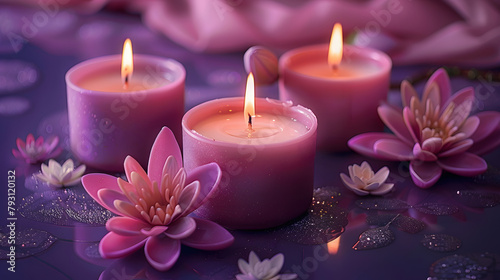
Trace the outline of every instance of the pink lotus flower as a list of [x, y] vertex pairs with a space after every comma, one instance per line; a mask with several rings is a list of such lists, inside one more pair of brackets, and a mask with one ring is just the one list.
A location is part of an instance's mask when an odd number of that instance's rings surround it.
[[422, 99], [419, 99], [415, 89], [405, 80], [401, 87], [402, 101], [404, 107], [402, 111], [387, 104], [381, 105], [378, 109], [379, 116], [388, 128], [392, 130], [395, 134], [381, 133], [367, 133], [355, 136], [348, 143], [352, 149], [364, 155], [386, 160], [405, 161], [410, 161], [410, 174], [415, 184], [420, 187], [427, 188], [435, 184], [440, 177], [443, 169], [451, 173], [464, 176], [473, 176], [483, 173], [487, 168], [487, 164], [479, 155], [490, 151], [500, 144], [500, 112], [482, 112], [474, 116], [469, 116], [474, 100], [474, 91], [472, 87], [465, 88], [452, 95], [449, 78], [445, 70], [439, 69], [430, 78], [425, 86]]
[[206, 250], [215, 250], [224, 248], [232, 244], [234, 238], [228, 231], [213, 222], [187, 216], [193, 211], [199, 207], [218, 185], [221, 177], [221, 171], [216, 162], [201, 166], [187, 174], [182, 165], [181, 153], [174, 136], [168, 128], [164, 127], [155, 140], [150, 155], [147, 174], [135, 159], [129, 156], [123, 161], [128, 182], [123, 179], [104, 174], [90, 174], [83, 177], [82, 182], [88, 193], [100, 204], [119, 216], [111, 218], [106, 224], [106, 228], [110, 231], [100, 242], [99, 251], [104, 258], [119, 258], [129, 255], [144, 246], [145, 256], [149, 263], [158, 270], [168, 270], [174, 265], [179, 256], [181, 243], [194, 248]]
[[339, 174], [345, 186], [352, 190], [355, 193], [361, 196], [364, 196], [369, 194], [378, 195], [382, 195], [386, 194], [392, 190], [394, 184], [390, 183], [385, 183], [390, 173], [388, 167], [385, 166], [376, 173], [375, 174], [368, 162], [363, 161], [361, 165], [356, 165], [356, 164], [348, 166], [349, 176], [343, 173]]
[[247, 262], [243, 259], [238, 259], [238, 266], [242, 274], [235, 275], [237, 280], [290, 280], [298, 278], [296, 274], [278, 274], [280, 271], [284, 263], [284, 256], [281, 252], [270, 259], [265, 259], [261, 261], [254, 251], [251, 251], [249, 255], [249, 261]]
[[76, 168], [75, 168], [73, 160], [71, 159], [66, 160], [62, 165], [56, 161], [50, 158], [48, 165], [44, 164], [41, 165], [41, 173], [36, 174], [37, 177], [53, 186], [58, 187], [65, 187], [74, 185], [80, 182], [82, 174], [85, 172], [86, 166], [82, 164]]
[[18, 150], [12, 148], [12, 152], [15, 157], [23, 160], [27, 163], [32, 164], [39, 162], [42, 162], [48, 159], [53, 158], [59, 155], [62, 149], [57, 148], [60, 139], [56, 136], [52, 136], [45, 141], [42, 136], [38, 137], [35, 142], [34, 134], [29, 134], [26, 139], [26, 142], [19, 138], [17, 138], [16, 142]]

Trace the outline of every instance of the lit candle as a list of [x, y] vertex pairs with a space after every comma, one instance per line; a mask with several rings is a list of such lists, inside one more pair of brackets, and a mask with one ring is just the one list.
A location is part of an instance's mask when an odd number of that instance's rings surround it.
[[185, 70], [183, 66], [175, 60], [145, 55], [133, 55], [130, 40], [126, 40], [122, 55], [111, 55], [88, 60], [80, 63], [71, 68], [66, 74], [68, 109], [71, 147], [75, 155], [84, 163], [95, 168], [110, 171], [123, 171], [123, 161], [127, 155], [131, 155], [145, 166], [149, 156], [149, 152], [156, 136], [163, 126], [167, 126], [174, 132], [179, 142], [181, 138], [181, 121], [184, 110], [184, 96]]
[[218, 190], [197, 210], [196, 214], [230, 228], [239, 229], [261, 229], [280, 225], [298, 216], [307, 210], [310, 205], [312, 197], [314, 173], [314, 161], [317, 123], [314, 114], [306, 108], [267, 99], [254, 99], [252, 74], [248, 78], [245, 102], [243, 98], [225, 98], [211, 101], [198, 105], [187, 112], [182, 119], [184, 163], [186, 170], [191, 170], [206, 163], [215, 162], [221, 167], [223, 174]]
[[348, 149], [347, 142], [351, 137], [364, 132], [383, 130], [383, 125], [377, 114], [377, 108], [380, 103], [387, 98], [389, 87], [390, 72], [392, 64], [390, 59], [385, 53], [373, 49], [354, 46], [342, 45], [342, 29], [340, 24], [336, 24], [333, 29], [330, 44], [308, 46], [288, 51], [279, 58], [280, 79], [279, 84], [281, 100], [291, 100], [296, 104], [300, 104], [309, 108], [315, 113], [318, 119], [318, 149], [333, 151], [343, 151]]

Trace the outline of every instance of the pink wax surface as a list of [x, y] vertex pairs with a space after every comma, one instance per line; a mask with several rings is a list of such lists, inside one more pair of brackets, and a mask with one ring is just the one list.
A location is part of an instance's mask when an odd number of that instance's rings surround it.
[[291, 100], [295, 104], [299, 104], [311, 109], [318, 118], [318, 149], [330, 151], [348, 151], [347, 142], [351, 137], [364, 132], [379, 131], [383, 130], [383, 124], [378, 116], [377, 109], [381, 102], [386, 100], [389, 88], [390, 72], [392, 64], [390, 58], [382, 52], [373, 49], [344, 45], [344, 54], [341, 63], [335, 72], [327, 63], [328, 44], [303, 47], [292, 50], [282, 55], [279, 60], [280, 78], [279, 85], [281, 101]]
[[248, 135], [247, 126], [243, 114], [243, 98], [223, 98], [201, 104], [188, 111], [182, 119], [183, 137], [184, 167], [189, 171], [201, 165], [212, 162], [218, 163], [222, 170], [222, 179], [216, 192], [196, 211], [197, 215], [214, 221], [224, 226], [235, 229], [261, 229], [281, 225], [305, 212], [310, 205], [312, 198], [314, 174], [314, 159], [316, 147], [316, 118], [311, 111], [301, 106], [286, 106], [277, 100], [256, 99], [256, 114], [262, 117], [254, 119], [255, 134]]
[[91, 59], [80, 63], [71, 68], [66, 74], [68, 109], [71, 147], [75, 155], [84, 163], [95, 168], [108, 171], [123, 171], [123, 161], [127, 155], [131, 155], [146, 167], [150, 149], [156, 136], [163, 126], [169, 127], [180, 142], [181, 136], [181, 121], [184, 110], [184, 94], [185, 68], [175, 60], [145, 55], [134, 55], [134, 72], [130, 80], [128, 89], [124, 89], [120, 74], [121, 55], [113, 55]]

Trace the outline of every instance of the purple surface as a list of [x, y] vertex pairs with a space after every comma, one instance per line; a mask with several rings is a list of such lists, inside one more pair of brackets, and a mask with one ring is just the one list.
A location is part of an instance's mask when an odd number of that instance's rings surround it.
[[[31, 73], [25, 87], [10, 83], [8, 92], [0, 92], [0, 126], [2, 130], [0, 141], [0, 169], [3, 179], [0, 197], [0, 229], [7, 225], [7, 170], [16, 170], [17, 233], [30, 228], [46, 231], [57, 239], [53, 245], [32, 256], [16, 260], [16, 273], [11, 273], [5, 260], [1, 260], [0, 279], [98, 279], [131, 279], [134, 275], [138, 278], [165, 279], [232, 279], [239, 273], [237, 262], [239, 258], [247, 259], [250, 251], [254, 250], [262, 258], [269, 258], [280, 252], [286, 257], [282, 271], [297, 272], [300, 279], [424, 279], [431, 276], [431, 265], [438, 260], [456, 254], [473, 257], [486, 252], [495, 254], [496, 262], [487, 264], [497, 273], [490, 273], [482, 279], [498, 279], [500, 275], [498, 271], [500, 236], [498, 199], [500, 182], [500, 149], [485, 157], [490, 169], [483, 175], [472, 178], [466, 178], [445, 174], [435, 186], [425, 191], [414, 186], [404, 165], [371, 159], [352, 153], [332, 154], [319, 152], [316, 157], [315, 186], [342, 193], [324, 200], [331, 204], [329, 209], [337, 218], [313, 227], [310, 223], [296, 223], [278, 230], [262, 231], [233, 231], [235, 243], [226, 250], [207, 252], [184, 247], [177, 263], [170, 271], [161, 273], [149, 266], [141, 253], [119, 260], [103, 260], [98, 255], [96, 242], [107, 232], [103, 227], [73, 221], [69, 224], [60, 225], [21, 216], [19, 205], [37, 190], [25, 183], [25, 179], [39, 170], [39, 166], [25, 166], [15, 159], [11, 152], [17, 137], [25, 139], [27, 134], [46, 135], [55, 134], [60, 136], [63, 149], [68, 148], [65, 73], [70, 67], [83, 60], [97, 56], [119, 53], [124, 39], [129, 36], [134, 44], [134, 52], [170, 57], [180, 61], [186, 68], [186, 110], [200, 103], [214, 98], [243, 95], [245, 76], [242, 53], [210, 55], [192, 53], [145, 28], [138, 18], [105, 13], [84, 17], [64, 12], [59, 14], [31, 40], [27, 40], [22, 46], [9, 44], [3, 36], [0, 61], [24, 61], [38, 70], [37, 76]], [[375, 170], [387, 164], [391, 171], [391, 180], [396, 183], [395, 191], [383, 198], [399, 199], [411, 206], [396, 210], [367, 210], [357, 206], [358, 197], [349, 192], [341, 183], [339, 173], [347, 171], [347, 166], [367, 159]], [[425, 229], [416, 233], [400, 230], [402, 222], [389, 227], [396, 238], [386, 247], [370, 250], [355, 251], [352, 247], [358, 240], [359, 235], [370, 228], [366, 221], [367, 215], [400, 213], [426, 223]], [[467, 86], [474, 86], [478, 94], [478, 110], [500, 110], [500, 84], [454, 78], [451, 83], [454, 91]], [[462, 241], [461, 248], [452, 252], [431, 251], [420, 244], [425, 234], [449, 234]], [[326, 254], [326, 244], [306, 245], [305, 233], [332, 230], [332, 235], [318, 234], [332, 239], [340, 234], [343, 223], [342, 215], [347, 215], [349, 222], [341, 235], [338, 253], [333, 255]], [[392, 81], [397, 82], [407, 76], [425, 70], [426, 66], [393, 68]], [[258, 87], [256, 96], [278, 98], [277, 85]], [[483, 194], [481, 203], [479, 193], [473, 198], [457, 195], [458, 190], [478, 190]], [[399, 104], [400, 99], [397, 91], [391, 91], [389, 102]], [[8, 8], [12, 17], [23, 17], [22, 11]], [[61, 161], [72, 155], [67, 150], [57, 158]], [[445, 211], [449, 205], [458, 211]], [[421, 91], [422, 83], [416, 86]]]

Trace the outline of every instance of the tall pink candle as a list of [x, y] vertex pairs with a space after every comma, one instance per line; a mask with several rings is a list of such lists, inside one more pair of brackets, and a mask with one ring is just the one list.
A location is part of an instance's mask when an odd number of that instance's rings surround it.
[[377, 114], [377, 108], [380, 103], [387, 98], [389, 88], [390, 72], [392, 63], [387, 55], [377, 50], [353, 46], [344, 46], [344, 54], [341, 62], [334, 70], [328, 63], [328, 56], [329, 44], [304, 47], [292, 50], [282, 55], [279, 60], [280, 78], [279, 84], [281, 100], [291, 100], [296, 104], [300, 104], [311, 109], [316, 115], [318, 119], [318, 149], [333, 151], [343, 151], [348, 149], [347, 142], [350, 138], [358, 134], [371, 131], [381, 131], [384, 127]]
[[184, 110], [184, 98], [185, 68], [175, 60], [145, 55], [134, 55], [134, 70], [125, 89], [120, 73], [121, 55], [113, 55], [88, 60], [74, 66], [66, 73], [67, 94], [71, 147], [74, 153], [83, 163], [96, 168], [109, 171], [123, 171], [123, 161], [127, 155], [131, 155], [135, 158], [145, 167], [150, 150], [156, 136], [163, 126], [167, 126], [174, 132], [179, 142], [181, 138], [181, 121]]
[[236, 229], [261, 229], [280, 225], [298, 216], [307, 210], [311, 203], [313, 187], [315, 146], [316, 142], [316, 118], [312, 112], [304, 107], [287, 105], [276, 100], [256, 99], [256, 115], [252, 120], [253, 131], [249, 134], [245, 120], [243, 98], [225, 98], [207, 102], [193, 108], [186, 113], [182, 120], [184, 163], [186, 170], [191, 170], [196, 167], [211, 162], [218, 163], [223, 173], [218, 191], [197, 210], [196, 214], [219, 223], [224, 226]]

